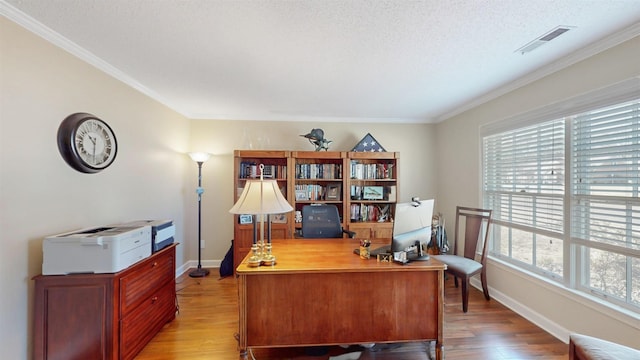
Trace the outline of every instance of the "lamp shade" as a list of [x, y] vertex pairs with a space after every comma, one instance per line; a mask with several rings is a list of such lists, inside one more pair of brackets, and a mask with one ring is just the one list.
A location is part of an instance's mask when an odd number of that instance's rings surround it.
[[198, 162], [205, 162], [210, 158], [211, 154], [204, 152], [190, 152], [189, 155], [192, 159], [193, 161]]
[[238, 200], [228, 212], [235, 214], [248, 214], [252, 215], [263, 214], [275, 214], [284, 213], [294, 210], [283, 196], [276, 180], [249, 180], [245, 185], [244, 189]]

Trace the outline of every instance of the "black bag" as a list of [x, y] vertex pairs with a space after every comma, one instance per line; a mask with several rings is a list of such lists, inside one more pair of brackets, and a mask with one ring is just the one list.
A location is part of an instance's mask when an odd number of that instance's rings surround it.
[[230, 247], [221, 263], [220, 268], [220, 276], [223, 277], [233, 275], [234, 271], [233, 267], [234, 263], [233, 256], [233, 239], [231, 242], [231, 247]]

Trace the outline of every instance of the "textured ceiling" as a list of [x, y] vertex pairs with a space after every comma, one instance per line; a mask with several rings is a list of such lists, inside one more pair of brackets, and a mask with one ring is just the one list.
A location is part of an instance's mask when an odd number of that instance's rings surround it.
[[[0, 0], [2, 14], [191, 118], [224, 119], [378, 122], [437, 122], [572, 63], [640, 34], [640, 1], [598, 0], [432, 0], [416, 1], [394, 0], [279, 0], [267, 1], [175, 0]], [[515, 50], [560, 25], [573, 26], [571, 30], [545, 45], [524, 55]]]

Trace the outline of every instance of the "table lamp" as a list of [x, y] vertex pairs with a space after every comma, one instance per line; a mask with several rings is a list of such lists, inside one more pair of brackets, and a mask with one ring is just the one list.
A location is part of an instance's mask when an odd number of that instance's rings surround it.
[[[270, 214], [276, 214], [285, 213], [293, 210], [292, 206], [288, 203], [280, 190], [276, 180], [264, 180], [263, 175], [264, 164], [260, 164], [260, 180], [248, 180], [239, 198], [229, 212], [235, 214], [246, 214], [253, 215], [253, 225], [254, 229], [253, 233], [252, 254], [247, 263], [249, 267], [256, 267], [262, 265], [274, 265], [276, 261], [276, 257], [272, 254]], [[268, 229], [267, 242], [264, 241], [264, 215], [267, 215]], [[260, 215], [260, 227], [261, 239], [258, 243], [257, 236], [257, 215]]]

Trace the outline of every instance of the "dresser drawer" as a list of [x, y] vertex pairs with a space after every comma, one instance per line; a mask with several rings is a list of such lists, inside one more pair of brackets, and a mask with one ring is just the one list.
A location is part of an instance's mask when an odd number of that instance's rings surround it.
[[165, 324], [175, 318], [176, 309], [175, 296], [175, 282], [173, 280], [161, 288], [154, 292], [120, 321], [120, 359], [130, 359], [134, 358]]
[[150, 298], [150, 294], [156, 291], [169, 282], [173, 282], [175, 278], [175, 261], [173, 252], [167, 252], [161, 256], [143, 261], [139, 266], [136, 266], [135, 271], [130, 272], [120, 278], [120, 295], [121, 299], [120, 318], [124, 317], [142, 301]]

